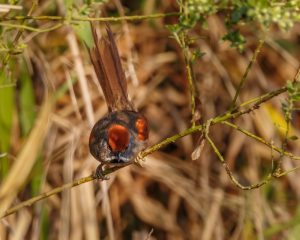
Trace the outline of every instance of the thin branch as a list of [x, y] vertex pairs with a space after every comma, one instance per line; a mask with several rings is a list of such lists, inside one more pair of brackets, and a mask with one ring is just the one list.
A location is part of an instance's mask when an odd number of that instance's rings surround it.
[[191, 105], [192, 122], [192, 126], [195, 126], [196, 124], [196, 119], [195, 115], [196, 111], [195, 110], [196, 106], [195, 101], [196, 91], [194, 82], [195, 82], [193, 69], [192, 66], [192, 62], [189, 55], [190, 55], [190, 52], [188, 46], [186, 46], [183, 50], [185, 62], [187, 74], [189, 86], [190, 91]]
[[74, 181], [74, 182], [63, 185], [60, 187], [55, 188], [47, 192], [41, 194], [26, 201], [22, 202], [19, 204], [11, 208], [4, 212], [3, 216], [1, 216], [1, 218], [5, 217], [14, 213], [22, 208], [31, 206], [32, 205], [36, 202], [42, 200], [51, 196], [55, 194], [59, 193], [63, 191], [90, 181], [94, 180], [95, 178], [94, 176], [90, 176]]
[[[261, 96], [253, 98], [244, 102], [239, 105], [240, 106], [235, 108], [230, 112], [234, 112], [238, 110], [239, 108], [247, 106], [251, 104], [253, 104], [253, 107], [258, 107], [261, 103], [265, 102], [274, 97], [282, 93], [287, 91], [287, 87], [285, 86], [277, 90], [270, 92], [267, 93]], [[299, 65], [293, 78], [292, 83], [292, 84], [296, 84], [299, 80], [300, 74], [300, 65]]]
[[223, 165], [228, 175], [234, 184], [239, 188], [243, 190], [249, 190], [253, 189], [258, 188], [268, 183], [272, 178], [272, 174], [269, 174], [265, 179], [258, 183], [246, 186], [242, 185], [234, 176], [228, 165], [220, 152], [208, 135], [209, 134], [206, 134], [206, 138], [209, 143], [213, 149], [216, 154]]
[[58, 21], [64, 21], [69, 20], [72, 22], [85, 21], [89, 21], [110, 22], [119, 22], [125, 20], [130, 21], [134, 21], [152, 19], [161, 18], [171, 16], [179, 16], [179, 12], [171, 12], [169, 13], [161, 13], [146, 15], [121, 16], [119, 17], [95, 17], [77, 16], [73, 16], [69, 19], [63, 16], [19, 16], [0, 18], [1, 22], [2, 21], [25, 20], [38, 20], [43, 21], [47, 20]]
[[26, 30], [34, 32], [42, 33], [45, 32], [49, 32], [57, 29], [63, 26], [64, 25], [63, 23], [55, 24], [55, 25], [48, 28], [43, 28], [43, 29], [31, 27], [26, 25], [18, 24], [13, 24], [0, 22], [0, 26], [2, 26], [14, 28], [19, 29]]
[[[177, 140], [183, 137], [196, 132], [204, 130], [208, 122], [210, 126], [219, 123], [223, 123], [227, 120], [233, 119], [245, 114], [249, 113], [253, 111], [258, 108], [260, 104], [261, 104], [288, 90], [284, 87], [279, 89], [241, 104], [237, 109], [238, 109], [242, 106], [248, 106], [250, 101], [252, 105], [246, 109], [236, 112], [232, 113], [228, 112], [223, 115], [210, 119], [206, 123], [189, 128], [184, 131], [166, 139], [159, 143], [154, 145], [139, 153], [139, 154], [136, 160], [138, 162], [140, 161], [148, 155]], [[84, 183], [92, 181], [96, 179], [96, 176], [89, 176], [64, 185], [47, 192], [23, 202], [7, 210], [0, 218], [7, 216], [16, 212], [21, 209], [32, 205], [36, 202], [46, 198], [52, 195], [62, 192], [62, 191]], [[257, 188], [269, 182], [272, 177], [278, 177], [282, 176], [287, 173], [283, 173], [277, 176], [270, 175], [264, 180], [260, 183], [248, 186], [243, 186], [235, 179], [230, 170], [224, 159], [216, 148], [216, 147], [207, 135], [207, 139], [215, 151], [225, 168], [229, 176], [234, 183], [239, 187], [246, 190]], [[124, 165], [111, 168], [104, 170], [103, 177], [120, 169], [133, 163], [129, 163]], [[290, 153], [285, 152], [284, 154], [294, 159], [298, 159], [299, 158]], [[271, 145], [272, 149], [276, 150], [275, 146]], [[296, 78], [298, 74], [300, 66], [295, 77]]]
[[[59, 187], [53, 189], [47, 192], [41, 194], [37, 196], [20, 203], [13, 207], [5, 211], [3, 215], [0, 218], [2, 218], [12, 214], [25, 207], [28, 207], [39, 201], [59, 193], [63, 191], [71, 188], [94, 180], [97, 179], [94, 175], [90, 175], [92, 176], [85, 177], [63, 185]], [[129, 164], [127, 164], [120, 167], [114, 167], [103, 171], [103, 176], [105, 176], [119, 169], [128, 165]]]
[[299, 82], [300, 72], [300, 66], [299, 66], [295, 75], [293, 79], [293, 83], [297, 82], [298, 80]]
[[[245, 114], [249, 113], [259, 108], [262, 103], [266, 102], [275, 97], [287, 91], [287, 87], [283, 87], [281, 88], [276, 90], [255, 98], [243, 103], [239, 106], [235, 108], [231, 111], [226, 112], [225, 114], [218, 117], [214, 118], [213, 123], [218, 123], [229, 119], [233, 119]], [[238, 111], [241, 107], [250, 105], [251, 102], [253, 105], [245, 109]]]
[[223, 121], [222, 123], [243, 133], [247, 136], [267, 146], [271, 149], [274, 150], [280, 154], [288, 157], [294, 160], [300, 160], [300, 156], [296, 156], [290, 152], [284, 151], [284, 149], [278, 147], [262, 138], [242, 128], [238, 127], [238, 126], [227, 121]]
[[[24, 28], [18, 28], [20, 29], [17, 33], [14, 40], [12, 45], [15, 46], [22, 35], [22, 34], [24, 30]], [[38, 4], [38, 0], [34, 0], [32, 3], [31, 7], [27, 15], [27, 17], [30, 17], [37, 6]], [[5, 66], [9, 60], [11, 56], [12, 55], [8, 52], [4, 58], [2, 62], [2, 66]], [[25, 21], [25, 19], [21, 21], [23, 22], [21, 24], [22, 26]]]
[[192, 53], [186, 41], [187, 41], [187, 31], [184, 30], [179, 32], [175, 31], [171, 31], [173, 35], [173, 36], [179, 45], [181, 47], [184, 59], [186, 71], [186, 74], [188, 82], [190, 95], [190, 100], [192, 119], [192, 126], [193, 128], [196, 124], [197, 117], [196, 116], [196, 104], [195, 100], [196, 96], [195, 79], [193, 68]]
[[0, 85], [0, 89], [5, 88], [7, 88], [16, 87], [16, 83], [9, 83], [11, 84]]
[[277, 177], [277, 178], [285, 176], [299, 169], [300, 169], [300, 166], [295, 167], [293, 168], [277, 174], [273, 177]]
[[124, 20], [129, 21], [133, 21], [146, 20], [160, 18], [171, 16], [179, 16], [179, 13], [177, 12], [172, 12], [170, 13], [162, 13], [146, 15], [125, 16], [115, 17], [101, 17], [97, 18], [83, 17], [80, 16], [71, 18], [72, 21], [90, 21], [109, 22], [119, 22]]
[[260, 52], [265, 41], [264, 39], [259, 41], [259, 44], [255, 50], [255, 51], [250, 62], [249, 63], [239, 84], [236, 90], [236, 92], [233, 100], [231, 104], [230, 105], [229, 110], [231, 110], [235, 108], [236, 102], [241, 90], [244, 85], [249, 72], [252, 67], [252, 66], [255, 62], [259, 53]]

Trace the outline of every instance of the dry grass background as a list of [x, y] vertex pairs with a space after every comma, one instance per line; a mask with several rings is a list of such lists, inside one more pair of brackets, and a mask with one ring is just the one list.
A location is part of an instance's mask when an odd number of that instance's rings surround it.
[[[300, 195], [299, 172], [293, 172], [258, 189], [247, 191], [240, 190], [231, 181], [211, 148], [205, 144], [199, 159], [191, 160], [191, 154], [198, 146], [199, 133], [181, 139], [147, 157], [143, 168], [131, 165], [112, 174], [110, 180], [103, 182], [95, 181], [84, 184], [48, 198], [1, 220], [0, 229], [0, 239], [156, 239], [296, 239], [300, 232], [299, 199]], [[0, 190], [1, 210], [44, 192], [90, 174], [96, 169], [98, 163], [88, 152], [88, 138], [93, 123], [104, 115], [107, 111], [101, 90], [82, 39], [71, 26], [64, 26], [56, 30], [40, 34], [24, 31], [21, 38], [28, 45], [22, 57], [15, 57], [15, 63], [17, 82], [22, 81], [20, 66], [25, 63], [30, 72], [35, 102], [34, 112], [37, 116], [30, 135], [22, 136], [18, 109], [14, 109], [13, 128], [9, 157], [10, 167], [7, 180], [3, 181]], [[177, 16], [146, 21], [112, 24], [128, 80], [130, 95], [136, 107], [148, 118], [150, 125], [150, 144], [156, 143], [189, 127], [191, 120], [188, 85], [182, 52], [164, 25], [176, 22]], [[247, 38], [246, 51], [242, 54], [231, 48], [228, 43], [219, 40], [225, 33], [224, 16], [216, 15], [209, 18], [207, 30], [198, 26], [189, 33], [197, 38], [195, 45], [207, 54], [194, 64], [197, 87], [202, 104], [203, 121], [226, 111], [234, 94], [234, 90], [245, 70], [259, 39], [256, 28], [247, 26], [243, 30]], [[300, 25], [296, 25], [290, 32], [281, 32], [274, 26], [268, 34], [266, 43], [250, 73], [240, 96], [241, 102], [283, 86], [288, 79], [292, 79], [299, 64], [300, 49], [299, 44]], [[255, 183], [267, 175], [271, 168], [272, 153], [269, 148], [224, 125], [215, 125], [210, 130], [211, 136], [241, 183], [248, 184]], [[281, 103], [286, 96], [282, 95], [261, 106], [258, 110], [233, 121], [238, 125], [280, 146], [283, 134], [281, 124], [284, 118], [281, 109]], [[178, 11], [176, 1], [171, 0], [158, 2], [149, 0], [139, 6], [138, 1], [123, 1], [124, 6], [117, 0], [104, 5], [107, 12], [118, 12], [121, 16], [126, 10], [126, 15]], [[54, 6], [50, 1], [41, 1], [34, 14], [41, 14]], [[289, 150], [299, 156], [299, 140], [289, 143]], [[282, 167], [286, 170], [296, 166], [295, 161], [285, 158]], [[63, 2], [59, 0], [54, 4], [61, 14], [66, 10]], [[293, 135], [298, 133], [299, 120], [295, 113]], [[56, 93], [56, 99], [53, 103], [46, 97]], [[38, 22], [40, 28], [51, 23]], [[16, 100], [20, 91], [16, 88]]]

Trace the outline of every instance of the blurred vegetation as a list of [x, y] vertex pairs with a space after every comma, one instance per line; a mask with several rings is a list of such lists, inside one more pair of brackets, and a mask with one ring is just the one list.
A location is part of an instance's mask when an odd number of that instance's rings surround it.
[[[0, 202], [0, 216], [10, 206], [92, 173], [98, 163], [89, 156], [87, 143], [92, 116], [97, 120], [105, 114], [105, 103], [91, 67], [86, 46], [93, 44], [88, 21], [106, 22], [112, 22], [128, 79], [131, 96], [139, 109], [148, 117], [151, 127], [150, 146], [159, 143], [147, 153], [156, 152], [148, 156], [144, 169], [133, 166], [117, 171], [106, 184], [88, 183], [47, 199], [6, 218], [0, 226], [0, 239], [62, 239], [293, 239], [297, 239], [299, 231], [299, 173], [296, 161], [299, 157], [299, 104], [300, 96], [299, 77], [296, 73], [300, 54], [300, 0], [281, 1], [277, 0], [195, 0], [145, 1], [93, 0], [21, 1], [0, 1], [14, 6], [0, 6]], [[246, 193], [235, 185], [249, 189], [261, 187]], [[280, 96], [272, 95], [277, 89], [282, 89]], [[260, 96], [271, 96], [266, 104]], [[159, 144], [165, 138], [168, 144]], [[248, 110], [247, 114], [238, 114]]]

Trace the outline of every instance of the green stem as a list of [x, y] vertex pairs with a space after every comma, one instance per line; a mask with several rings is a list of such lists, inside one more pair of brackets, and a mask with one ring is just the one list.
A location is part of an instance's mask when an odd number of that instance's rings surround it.
[[[274, 91], [257, 98], [254, 98], [257, 100], [253, 102], [252, 101], [253, 105], [248, 108], [234, 113], [228, 112], [222, 115], [208, 120], [207, 122], [210, 121], [210, 125], [214, 125], [218, 123], [221, 123], [225, 121], [230, 119], [234, 119], [244, 114], [251, 113], [249, 112], [253, 111], [259, 107], [259, 105], [286, 91], [288, 89], [285, 87], [282, 88]], [[193, 133], [203, 130], [206, 124], [205, 122], [204, 124], [196, 125], [180, 133], [166, 139], [161, 142], [150, 147], [140, 153], [139, 158], [143, 158], [148, 155], [156, 151], [169, 144], [178, 140], [178, 139]], [[244, 104], [240, 104], [244, 106], [246, 105]]]
[[64, 25], [61, 23], [57, 24], [51, 27], [42, 29], [31, 27], [25, 25], [17, 24], [4, 23], [0, 22], [0, 26], [2, 26], [14, 28], [19, 29], [26, 30], [34, 32], [40, 32], [38, 33], [49, 32], [55, 30], [59, 28]]
[[256, 48], [251, 60], [248, 65], [240, 82], [236, 90], [236, 92], [233, 100], [231, 104], [230, 105], [229, 110], [233, 110], [236, 104], [236, 102], [241, 90], [244, 85], [249, 72], [252, 67], [252, 66], [255, 62], [259, 53], [260, 52], [263, 45], [265, 41], [264, 39], [262, 40], [260, 40], [259, 43], [258, 47]]
[[[85, 17], [79, 16], [75, 16], [71, 17], [71, 21], [89, 21], [110, 22], [119, 22], [124, 20], [131, 21], [144, 20], [149, 19], [153, 19], [171, 16], [179, 16], [179, 12], [171, 12], [169, 13], [161, 13], [146, 15], [123, 16], [117, 17], [89, 17], [83, 16]], [[63, 21], [67, 20], [67, 18], [63, 16], [13, 16], [15, 17], [10, 17], [0, 18], [0, 21], [4, 21], [23, 20], [38, 20], [43, 21], [47, 20], [58, 21]]]
[[[245, 114], [257, 109], [258, 105], [286, 91], [288, 89], [285, 87], [274, 91], [257, 98], [255, 98], [256, 100], [250, 102], [254, 105], [249, 107], [249, 108], [239, 112], [233, 113], [228, 112], [221, 116], [216, 117], [209, 120], [206, 123], [192, 127], [180, 133], [166, 139], [159, 143], [152, 146], [141, 152], [138, 156], [139, 160], [154, 152], [160, 149], [168, 144], [177, 140], [183, 137], [198, 131], [203, 131], [205, 128], [208, 133], [208, 131], [206, 128], [207, 124], [212, 125], [219, 123], [223, 123], [227, 120], [239, 117], [243, 114]], [[47, 192], [23, 202], [19, 204], [14, 207], [7, 210], [1, 218], [9, 215], [14, 213], [23, 207], [30, 206], [36, 202], [58, 193], [62, 191], [96, 179], [97, 178], [93, 176], [89, 176], [64, 185]], [[243, 186], [235, 179], [230, 170], [224, 159], [210, 138], [207, 135], [207, 139], [213, 148], [220, 160], [224, 166], [229, 176], [234, 183], [241, 188], [247, 190], [260, 187], [270, 181], [272, 175], [269, 175], [266, 179], [259, 183], [249, 186]], [[129, 164], [124, 165], [107, 169], [102, 173], [104, 177], [105, 176], [119, 169], [129, 165]], [[286, 156], [291, 156], [290, 154], [285, 152]], [[244, 103], [240, 105], [246, 106], [247, 104]], [[277, 176], [272, 176], [275, 177], [280, 177], [281, 175]], [[271, 145], [273, 149], [277, 149]], [[297, 157], [293, 157], [294, 159]]]
[[[9, 215], [10, 215], [23, 208], [31, 206], [38, 201], [42, 200], [58, 193], [71, 188], [94, 180], [98, 178], [97, 177], [93, 175], [91, 176], [85, 177], [74, 181], [53, 189], [47, 192], [41, 194], [26, 201], [22, 202], [19, 204], [5, 211], [3, 215], [1, 217], [0, 215], [0, 219]], [[102, 173], [103, 177], [119, 169], [128, 165], [130, 164], [123, 164], [125, 165], [110, 168], [103, 171]]]
[[267, 178], [258, 183], [246, 186], [243, 185], [239, 183], [239, 182], [234, 176], [228, 165], [220, 152], [213, 142], [209, 137], [207, 133], [206, 138], [206, 139], [209, 143], [213, 149], [216, 154], [223, 165], [228, 175], [234, 184], [238, 187], [243, 190], [250, 190], [261, 187], [262, 186], [266, 184], [272, 179], [272, 175], [270, 173], [267, 177]]
[[286, 151], [282, 148], [280, 148], [262, 138], [257, 136], [254, 134], [246, 130], [239, 127], [238, 126], [227, 121], [223, 121], [222, 124], [224, 124], [241, 132], [247, 136], [250, 137], [255, 140], [258, 141], [267, 146], [271, 149], [274, 150], [280, 154], [288, 157], [295, 160], [300, 160], [300, 157], [298, 156], [296, 156], [291, 153]]
[[125, 16], [115, 17], [101, 17], [97, 18], [83, 17], [77, 16], [79, 17], [72, 17], [71, 20], [74, 21], [90, 21], [109, 22], [119, 22], [124, 20], [129, 21], [147, 20], [152, 19], [161, 18], [171, 16], [179, 16], [179, 13], [177, 12], [172, 12], [170, 13], [162, 13], [146, 15]]
[[187, 73], [188, 80], [190, 92], [191, 101], [191, 105], [192, 123], [192, 127], [194, 127], [196, 123], [195, 112], [196, 112], [195, 109], [196, 106], [195, 101], [195, 97], [196, 93], [194, 81], [194, 76], [192, 68], [192, 63], [189, 57], [189, 50], [187, 46], [187, 49], [184, 49], [185, 61]]
[[[24, 28], [18, 28], [20, 29], [17, 33], [15, 38], [13, 42], [13, 46], [15, 46], [16, 45], [24, 30]], [[27, 15], [28, 17], [31, 16], [34, 10], [37, 6], [38, 4], [38, 0], [34, 0], [32, 3], [31, 7]], [[2, 62], [2, 66], [5, 66], [9, 60], [11, 56], [11, 54], [9, 53], [7, 53]], [[22, 24], [26, 21], [24, 20], [23, 19], [21, 24], [24, 25]]]

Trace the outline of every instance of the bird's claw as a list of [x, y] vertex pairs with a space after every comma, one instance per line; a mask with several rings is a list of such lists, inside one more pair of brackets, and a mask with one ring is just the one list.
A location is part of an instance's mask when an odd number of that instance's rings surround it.
[[109, 180], [109, 177], [104, 174], [104, 171], [103, 166], [106, 164], [100, 164], [97, 168], [94, 176], [98, 179], [101, 180]]

